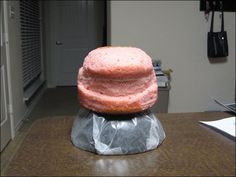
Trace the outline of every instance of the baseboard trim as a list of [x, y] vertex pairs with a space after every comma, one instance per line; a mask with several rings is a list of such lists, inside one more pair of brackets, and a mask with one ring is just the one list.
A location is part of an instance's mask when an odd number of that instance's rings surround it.
[[18, 134], [18, 132], [22, 125], [25, 120], [28, 119], [28, 118], [30, 114], [33, 110], [38, 102], [42, 96], [43, 94], [46, 90], [47, 88], [45, 83], [38, 92], [34, 99], [28, 107], [24, 114], [22, 119], [20, 119], [22, 120], [18, 122], [14, 128], [15, 130], [15, 134], [13, 138]]

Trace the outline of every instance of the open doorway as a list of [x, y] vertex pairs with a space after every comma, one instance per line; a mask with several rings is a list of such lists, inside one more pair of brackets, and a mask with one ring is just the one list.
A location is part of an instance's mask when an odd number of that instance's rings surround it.
[[[93, 49], [107, 44], [107, 24], [106, 1], [88, 1], [84, 0], [74, 1], [53, 1], [49, 0], [43, 1], [39, 0], [40, 10], [36, 12], [40, 17], [35, 17], [40, 19], [40, 34], [42, 29], [43, 39], [40, 44], [42, 50], [41, 53], [41, 74], [46, 75], [47, 87], [66, 86], [76, 86], [78, 69], [82, 64], [85, 56]], [[8, 104], [8, 98], [6, 93], [8, 85], [6, 83], [7, 79], [6, 64], [5, 53], [1, 52], [1, 102], [5, 102], [1, 106], [1, 136], [1, 149], [2, 150], [9, 141], [12, 134], [22, 127], [21, 131], [17, 132], [18, 137], [23, 137], [22, 135], [28, 130], [28, 126], [37, 119], [52, 116], [76, 115], [79, 107], [77, 96], [77, 91], [76, 87], [62, 87], [49, 89], [44, 92], [44, 86], [34, 92], [32, 98], [26, 106], [23, 91], [22, 64], [19, 59], [22, 53], [21, 46], [21, 17], [20, 2], [27, 3], [31, 8], [36, 9], [31, 4], [39, 1], [30, 2], [28, 1], [1, 1], [1, 17], [2, 17], [2, 3], [6, 4], [4, 8], [6, 12], [4, 16], [8, 18], [9, 31], [5, 32], [1, 34], [1, 51], [4, 51], [6, 46], [2, 39], [3, 34], [11, 34], [9, 38], [10, 50], [9, 67], [11, 67], [11, 78], [10, 83], [14, 85], [12, 98], [15, 104]], [[7, 151], [5, 147], [5, 154], [10, 154], [12, 150], [20, 141], [11, 141], [12, 145]], [[15, 113], [12, 119], [12, 129], [10, 132], [10, 118], [6, 111], [10, 111]], [[30, 28], [39, 31], [31, 25], [32, 19], [30, 18], [28, 24]], [[32, 35], [28, 30], [25, 35], [29, 37]], [[29, 16], [33, 16], [32, 13], [28, 12]], [[2, 18], [0, 19], [2, 29]], [[2, 163], [7, 164], [8, 160]], [[32, 44], [37, 44], [34, 40]], [[26, 120], [24, 123], [22, 120]], [[28, 10], [33, 10], [26, 8]]]
[[77, 83], [77, 77], [78, 69], [82, 66], [85, 56], [92, 50], [98, 47], [105, 46], [107, 43], [107, 37], [106, 6], [106, 1], [88, 1], [84, 0], [82, 1], [44, 1], [44, 46], [47, 72], [46, 71], [48, 87], [63, 86], [75, 86]]

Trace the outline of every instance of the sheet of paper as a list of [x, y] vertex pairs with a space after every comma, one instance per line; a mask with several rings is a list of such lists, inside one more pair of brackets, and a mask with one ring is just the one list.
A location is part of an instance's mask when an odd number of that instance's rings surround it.
[[230, 118], [219, 119], [221, 120], [209, 121], [198, 121], [201, 123], [214, 127], [230, 135], [235, 137], [236, 136], [235, 133], [236, 122], [235, 120], [236, 118], [234, 117], [228, 117]]

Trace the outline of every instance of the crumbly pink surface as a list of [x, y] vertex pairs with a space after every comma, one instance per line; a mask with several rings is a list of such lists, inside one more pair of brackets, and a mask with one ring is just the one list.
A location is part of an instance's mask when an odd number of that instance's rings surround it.
[[[151, 58], [140, 49], [128, 47], [113, 47], [103, 47], [103, 48], [99, 48], [91, 52], [86, 58], [83, 67], [79, 69], [78, 80], [78, 90], [80, 102], [83, 106], [94, 111], [99, 112], [115, 114], [130, 113], [138, 112], [147, 109], [153, 105], [157, 98], [157, 82], [152, 65], [150, 68]], [[112, 76], [107, 74], [112, 71]], [[116, 62], [117, 58], [119, 58], [119, 62]], [[124, 52], [121, 54], [117, 51]], [[126, 68], [134, 68], [131, 70]]]
[[130, 47], [101, 47], [91, 51], [85, 59], [83, 66], [84, 70], [89, 72], [90, 74], [98, 76], [103, 76], [111, 78], [128, 77], [133, 77], [142, 76], [148, 74], [152, 71], [153, 68], [151, 59], [145, 52], [138, 48]]

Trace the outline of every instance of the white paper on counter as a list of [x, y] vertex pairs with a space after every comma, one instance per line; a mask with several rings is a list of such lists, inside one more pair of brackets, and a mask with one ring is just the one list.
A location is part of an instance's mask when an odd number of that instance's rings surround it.
[[214, 121], [199, 121], [199, 122], [207, 125], [218, 129], [230, 135], [235, 137], [236, 136], [235, 134], [235, 130], [236, 124], [235, 117], [228, 117], [230, 118], [226, 118]]

